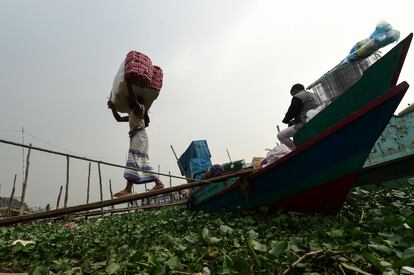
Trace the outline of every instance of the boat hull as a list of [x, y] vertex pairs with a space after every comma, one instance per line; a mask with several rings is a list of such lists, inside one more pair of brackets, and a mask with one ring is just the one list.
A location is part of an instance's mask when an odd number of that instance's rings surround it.
[[259, 170], [248, 177], [240, 179], [229, 184], [222, 183], [214, 190], [207, 188], [193, 194], [190, 201], [192, 209], [209, 210], [217, 210], [223, 208], [230, 210], [252, 210], [262, 206], [267, 206], [273, 209], [280, 209], [323, 212], [342, 205], [356, 180], [356, 172], [362, 168], [372, 148], [389, 121], [408, 88], [408, 84], [404, 82], [358, 111], [348, 116], [284, 157], [265, 168]]
[[358, 178], [357, 185], [396, 185], [407, 183], [407, 179], [414, 177], [414, 104], [401, 111], [398, 115], [392, 117], [386, 128], [377, 141], [366, 162], [363, 168], [358, 174]]
[[356, 182], [356, 186], [374, 185], [378, 186], [389, 185], [387, 184], [394, 185], [402, 184], [406, 183], [409, 178], [414, 177], [414, 153], [403, 157], [397, 158], [371, 166], [365, 167], [358, 173], [358, 177]]

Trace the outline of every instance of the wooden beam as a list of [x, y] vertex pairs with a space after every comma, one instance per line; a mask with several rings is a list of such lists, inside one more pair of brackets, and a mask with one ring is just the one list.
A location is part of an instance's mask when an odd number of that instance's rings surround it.
[[13, 180], [13, 185], [12, 192], [10, 197], [8, 206], [6, 215], [9, 216], [11, 216], [11, 207], [15, 191], [15, 186], [17, 175], [18, 174], [15, 174], [14, 181]]
[[61, 184], [60, 189], [58, 196], [56, 205], [56, 209], [60, 208], [59, 207], [61, 196], [63, 188], [63, 184], [62, 186]]
[[183, 205], [187, 203], [187, 201], [182, 201], [178, 202], [165, 204], [153, 205], [137, 206], [131, 207], [127, 207], [115, 209], [104, 210], [103, 212], [98, 210], [99, 211], [95, 211], [78, 213], [70, 216], [80, 217], [97, 216], [106, 214], [110, 213], [111, 215], [117, 213], [130, 212], [130, 211], [155, 209], [163, 207], [165, 207]]
[[[100, 162], [98, 162], [98, 171], [99, 179], [100, 195], [100, 201], [103, 201], [103, 196], [102, 181], [101, 171]], [[101, 208], [101, 211], [103, 211], [103, 208]]]
[[232, 162], [229, 151], [228, 150], [227, 148], [226, 151], [230, 162]]
[[24, 203], [25, 199], [26, 191], [28, 176], [30, 162], [31, 144], [30, 145], [27, 156], [26, 161], [26, 166], [25, 175], [22, 188], [21, 202], [19, 215], [23, 215], [24, 213]]
[[37, 213], [22, 216], [6, 218], [7, 219], [0, 219], [0, 226], [10, 225], [18, 223], [60, 216], [83, 211], [114, 205], [120, 204], [164, 194], [168, 194], [175, 191], [182, 190], [204, 185], [211, 183], [225, 180], [229, 178], [237, 177], [249, 174], [254, 171], [250, 169], [229, 174], [214, 178], [209, 179], [202, 182], [197, 182], [184, 184], [167, 188], [160, 189], [148, 192], [141, 193], [109, 200], [80, 205]]
[[[177, 162], [181, 175], [185, 175], [186, 177], [186, 174], [181, 162], [178, 157], [172, 145], [170, 145], [172, 151], [177, 161]], [[188, 179], [186, 179], [187, 183], [188, 183], [191, 181]]]
[[88, 174], [87, 189], [87, 195], [86, 204], [90, 203], [89, 202], [90, 186], [90, 181], [91, 167], [91, 163], [89, 162]]
[[[111, 179], [109, 179], [109, 188], [111, 200], [113, 200], [114, 196], [113, 198], [112, 186], [111, 183]], [[111, 208], [114, 209], [114, 207], [112, 204]]]
[[68, 207], [67, 206], [68, 198], [69, 179], [69, 156], [66, 157], [67, 162], [67, 166], [66, 181], [65, 191], [64, 204], [64, 208]]

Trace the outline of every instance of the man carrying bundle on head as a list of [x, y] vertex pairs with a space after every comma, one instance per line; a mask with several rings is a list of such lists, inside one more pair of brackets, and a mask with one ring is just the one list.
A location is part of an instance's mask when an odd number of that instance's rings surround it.
[[115, 194], [114, 197], [120, 197], [130, 195], [132, 194], [132, 188], [133, 184], [144, 184], [150, 182], [154, 182], [156, 184], [152, 190], [160, 189], [164, 187], [163, 183], [152, 173], [146, 173], [154, 171], [149, 162], [148, 151], [148, 137], [145, 130], [149, 123], [149, 117], [144, 105], [143, 105], [142, 100], [133, 93], [131, 84], [127, 83], [129, 96], [128, 97], [128, 104], [131, 110], [130, 115], [121, 117], [115, 109], [114, 104], [109, 100], [107, 104], [111, 110], [116, 121], [121, 122], [129, 122], [130, 131], [129, 132], [130, 142], [128, 155], [128, 159], [126, 165], [129, 168], [125, 168], [124, 177], [127, 181], [125, 189]]
[[[126, 187], [121, 191], [113, 195], [116, 197], [131, 195], [133, 184], [144, 184], [150, 182], [156, 182], [152, 190], [160, 189], [164, 187], [163, 183], [154, 175], [153, 169], [149, 163], [148, 150], [148, 137], [145, 129], [149, 123], [148, 110], [154, 100], [158, 97], [162, 84], [163, 73], [160, 67], [152, 65], [150, 58], [143, 54], [135, 51], [130, 51], [122, 64], [115, 77], [110, 99], [107, 104], [117, 122], [129, 122], [129, 133], [130, 141], [128, 157], [124, 177], [127, 181]], [[118, 112], [128, 113], [128, 116], [121, 116]]]

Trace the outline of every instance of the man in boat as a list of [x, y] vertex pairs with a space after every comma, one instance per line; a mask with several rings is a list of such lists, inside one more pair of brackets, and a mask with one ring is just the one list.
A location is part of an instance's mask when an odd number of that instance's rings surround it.
[[289, 127], [279, 132], [277, 136], [280, 142], [284, 144], [292, 150], [296, 148], [295, 144], [291, 138], [296, 134], [296, 132], [304, 126], [306, 122], [306, 114], [309, 110], [317, 108], [319, 106], [319, 102], [318, 97], [314, 94], [310, 92], [306, 91], [303, 85], [298, 83], [293, 85], [290, 91], [292, 98], [290, 106], [282, 122], [289, 125]]
[[130, 142], [127, 162], [124, 177], [127, 181], [126, 187], [121, 191], [113, 196], [118, 197], [127, 196], [132, 194], [132, 188], [133, 184], [144, 184], [150, 182], [154, 182], [156, 184], [152, 190], [160, 189], [164, 187], [163, 183], [152, 173], [153, 169], [149, 163], [148, 150], [148, 138], [145, 129], [149, 123], [149, 117], [145, 107], [139, 97], [136, 96], [132, 91], [132, 85], [127, 82], [128, 92], [128, 104], [131, 110], [129, 116], [121, 117], [116, 110], [114, 104], [109, 100], [107, 104], [111, 111], [116, 121], [121, 122], [129, 122], [130, 131], [129, 132]]

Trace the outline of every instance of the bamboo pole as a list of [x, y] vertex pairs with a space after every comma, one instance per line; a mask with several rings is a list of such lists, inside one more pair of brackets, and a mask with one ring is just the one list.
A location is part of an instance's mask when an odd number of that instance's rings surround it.
[[[109, 187], [111, 200], [113, 200], [113, 194], [112, 190], [111, 179], [109, 179]], [[114, 207], [112, 204], [111, 208], [114, 209]], [[112, 213], [111, 214], [112, 216]]]
[[87, 195], [86, 204], [90, 203], [89, 202], [90, 186], [90, 181], [91, 167], [91, 163], [89, 162], [88, 174], [87, 189]]
[[[169, 187], [172, 187], [172, 182], [171, 173], [169, 170]], [[173, 202], [174, 197], [174, 193], [171, 193], [170, 196], [170, 201]]]
[[[99, 178], [100, 194], [100, 201], [103, 201], [103, 196], [102, 181], [101, 171], [100, 162], [98, 162], [98, 170]], [[101, 211], [103, 211], [103, 208], [101, 208]]]
[[60, 189], [58, 196], [56, 205], [56, 209], [58, 209], [59, 208], [60, 200], [63, 188], [63, 184], [62, 186], [61, 184]]
[[43, 212], [35, 213], [27, 215], [15, 217], [12, 217], [4, 219], [0, 219], [0, 226], [10, 225], [18, 223], [25, 222], [53, 217], [61, 216], [73, 213], [114, 205], [125, 203], [132, 201], [164, 194], [166, 194], [177, 191], [191, 188], [225, 180], [226, 179], [250, 174], [254, 171], [250, 169], [209, 179], [202, 182], [197, 182], [184, 184], [177, 186], [155, 190], [153, 191], [136, 194], [104, 201], [74, 206]]
[[[158, 170], [157, 174], [158, 172], [157, 176], [158, 180], [160, 177], [160, 166], [158, 163]], [[158, 204], [160, 199], [161, 198], [157, 197], [155, 199], [155, 203]]]
[[69, 156], [66, 157], [67, 162], [67, 166], [66, 181], [65, 191], [64, 204], [64, 208], [68, 207], [67, 206], [68, 198], [69, 179]]
[[[177, 162], [181, 175], [186, 175], [186, 174], [183, 167], [181, 162], [177, 156], [175, 151], [172, 145], [170, 145], [170, 146], [175, 157], [177, 161]], [[188, 183], [191, 181], [188, 179], [186, 179], [187, 183]]]
[[7, 216], [11, 216], [11, 207], [15, 191], [15, 186], [17, 175], [16, 173], [14, 178], [12, 191], [9, 201], [7, 212], [6, 216], [7, 214]]
[[[25, 176], [24, 172], [25, 168], [24, 155], [24, 146], [22, 149], [22, 176], [23, 180]], [[24, 127], [21, 128], [22, 144], [24, 144]]]
[[[37, 150], [42, 152], [49, 153], [66, 157], [67, 155], [71, 158], [76, 159], [98, 163], [98, 162], [104, 165], [126, 169], [130, 169], [132, 168], [126, 166], [107, 162], [88, 158], [70, 154], [58, 152], [38, 147], [26, 145], [19, 143], [14, 142], [5, 140], [4, 139], [0, 139], [0, 143], [2, 143], [17, 146], [26, 148], [30, 148], [33, 150]], [[189, 181], [193, 181], [191, 179], [184, 177], [172, 175], [173, 178], [182, 179]], [[151, 174], [156, 174], [156, 173], [145, 171], [142, 169], [133, 169], [133, 170], [145, 172]], [[159, 174], [163, 176], [168, 176], [167, 174], [161, 173]], [[202, 181], [200, 180], [194, 180], [197, 181]]]
[[230, 162], [232, 162], [229, 151], [230, 150], [226, 149], [227, 154]]
[[26, 159], [26, 167], [24, 179], [22, 189], [21, 202], [19, 215], [23, 215], [24, 213], [24, 203], [25, 199], [26, 191], [28, 176], [29, 169], [30, 163], [31, 143], [30, 145]]
[[77, 213], [70, 216], [78, 217], [85, 216], [85, 217], [90, 216], [94, 216], [103, 215], [101, 214], [128, 212], [136, 210], [142, 210], [155, 209], [163, 207], [175, 206], [182, 205], [187, 203], [187, 201], [179, 201], [179, 202], [163, 204], [155, 205], [143, 206], [139, 206], [120, 208], [112, 210], [104, 210], [102, 213], [100, 210], [96, 211], [88, 211]]

